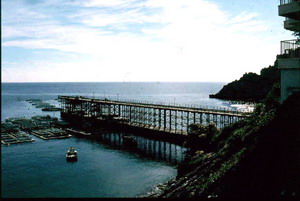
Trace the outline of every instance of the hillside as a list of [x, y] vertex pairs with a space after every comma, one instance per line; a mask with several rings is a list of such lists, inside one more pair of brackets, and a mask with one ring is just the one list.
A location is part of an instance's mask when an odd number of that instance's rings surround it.
[[226, 85], [216, 94], [210, 95], [210, 98], [214, 98], [230, 100], [252, 101], [256, 101], [263, 100], [271, 89], [274, 84], [280, 82], [280, 78], [279, 71], [277, 67], [277, 59], [272, 67], [270, 66], [261, 70], [259, 75], [255, 73], [246, 73], [238, 80], [236, 80]]
[[300, 120], [300, 92], [289, 97], [281, 106], [273, 96], [278, 93], [278, 88], [270, 93], [263, 104], [259, 104], [256, 108], [252, 116], [234, 124], [224, 129], [211, 138], [212, 150], [207, 150], [203, 147], [198, 149], [203, 151], [198, 151], [178, 167], [178, 175], [176, 179], [168, 183], [162, 188], [160, 192], [152, 195], [149, 197], [170, 198], [168, 197], [191, 198], [208, 198], [208, 197], [249, 199], [250, 198], [270, 198], [287, 197], [300, 198], [300, 128], [299, 124]]

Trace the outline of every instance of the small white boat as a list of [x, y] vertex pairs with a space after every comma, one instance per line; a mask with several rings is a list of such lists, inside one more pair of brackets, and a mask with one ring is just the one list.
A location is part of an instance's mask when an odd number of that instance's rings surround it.
[[70, 147], [68, 151], [67, 150], [66, 159], [69, 161], [73, 161], [77, 160], [77, 152], [74, 147]]

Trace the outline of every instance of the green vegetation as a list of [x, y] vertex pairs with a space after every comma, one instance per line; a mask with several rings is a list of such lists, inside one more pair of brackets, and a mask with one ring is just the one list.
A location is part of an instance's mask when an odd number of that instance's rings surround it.
[[189, 154], [191, 155], [193, 154], [201, 147], [203, 150], [208, 151], [213, 149], [212, 139], [219, 131], [216, 126], [212, 121], [210, 124], [206, 125], [197, 124], [193, 124], [189, 125], [189, 130], [187, 138], [184, 144], [184, 146], [188, 148], [189, 150]]
[[194, 149], [191, 156], [185, 161], [178, 166], [178, 176], [174, 181], [170, 181], [162, 191], [153, 197], [205, 198], [209, 197], [249, 199], [253, 197], [257, 198], [288, 197], [300, 198], [300, 128], [299, 124], [300, 120], [300, 93], [296, 93], [288, 98], [281, 106], [278, 101], [279, 87], [275, 85], [264, 101], [256, 106], [254, 113], [249, 117], [232, 125], [227, 127], [221, 131], [214, 130], [208, 138], [209, 126], [204, 126], [192, 125], [190, 130], [191, 140], [202, 135], [209, 141], [209, 147], [205, 146], [196, 146], [192, 143], [185, 143]]
[[252, 101], [259, 101], [264, 99], [272, 88], [273, 85], [280, 82], [280, 76], [279, 71], [277, 67], [277, 60], [274, 65], [267, 68], [262, 69], [259, 75], [255, 73], [246, 73], [238, 80], [236, 80], [226, 85], [216, 94], [210, 96], [211, 98], [215, 98], [231, 100]]
[[295, 37], [300, 38], [300, 32], [299, 31], [295, 31], [293, 34]]

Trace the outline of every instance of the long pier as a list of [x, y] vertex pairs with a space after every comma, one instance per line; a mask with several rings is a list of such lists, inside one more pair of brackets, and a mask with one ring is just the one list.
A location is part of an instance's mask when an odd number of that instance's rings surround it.
[[211, 122], [214, 122], [218, 128], [222, 128], [227, 125], [229, 125], [242, 119], [250, 115], [250, 113], [241, 112], [224, 110], [189, 107], [173, 105], [165, 105], [119, 101], [104, 99], [94, 99], [85, 97], [71, 96], [58, 96], [61, 102], [62, 112], [61, 110], [62, 116], [103, 121], [107, 121], [118, 124], [158, 131], [183, 135], [187, 135], [188, 131], [188, 126], [191, 124], [207, 124]]

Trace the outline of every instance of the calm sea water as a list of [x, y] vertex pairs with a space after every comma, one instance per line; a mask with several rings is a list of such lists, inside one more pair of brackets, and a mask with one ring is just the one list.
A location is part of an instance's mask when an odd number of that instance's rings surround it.
[[[118, 148], [117, 143], [112, 139], [117, 139], [120, 133], [114, 133], [105, 139], [90, 139], [74, 137], [67, 139], [46, 141], [33, 137], [36, 141], [32, 143], [7, 146], [1, 146], [1, 196], [6, 198], [15, 197], [135, 197], [150, 190], [157, 184], [165, 182], [176, 176], [176, 168], [172, 161], [181, 161], [184, 151], [183, 147], [164, 142], [164, 146], [159, 142], [140, 137], [138, 139], [140, 151], [147, 154], [142, 155], [131, 151], [125, 151]], [[37, 98], [53, 104], [60, 104], [55, 99], [60, 95], [70, 95], [89, 96], [97, 98], [107, 98], [123, 100], [130, 100], [178, 104], [201, 105], [211, 107], [227, 107], [228, 103], [220, 100], [209, 99], [208, 95], [219, 91], [225, 83], [2, 83], [1, 120], [12, 117], [30, 117], [34, 115], [48, 115], [60, 117], [60, 112], [44, 112], [30, 105], [25, 99]], [[65, 161], [65, 153], [69, 146], [75, 146], [79, 154], [79, 160], [73, 164]], [[158, 149], [147, 149], [154, 146], [165, 147], [165, 153], [156, 153]], [[149, 154], [156, 157], [148, 157]]]
[[[142, 83], [131, 83], [125, 82], [127, 83], [2, 83], [2, 97], [1, 120], [11, 117], [28, 117], [39, 114], [43, 114], [40, 109], [30, 108], [30, 104], [25, 101], [27, 99], [34, 98], [41, 99], [47, 102], [55, 103], [54, 99], [59, 95], [67, 95], [88, 96], [98, 98], [103, 98], [123, 100], [145, 101], [159, 103], [182, 104], [195, 105], [209, 107], [228, 107], [228, 102], [223, 101], [216, 99], [210, 99], [208, 95], [219, 91], [225, 83]], [[59, 112], [54, 112], [55, 116], [59, 116]]]

